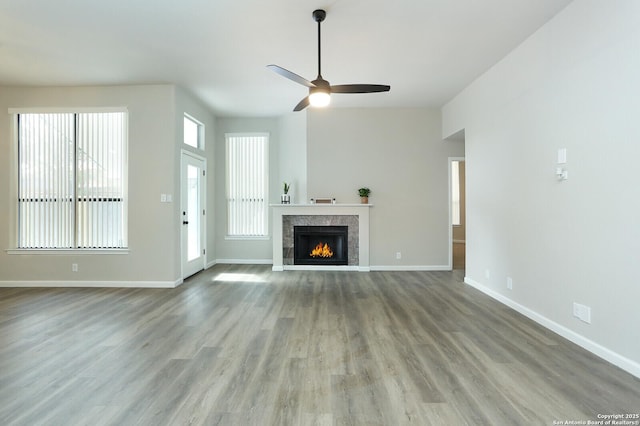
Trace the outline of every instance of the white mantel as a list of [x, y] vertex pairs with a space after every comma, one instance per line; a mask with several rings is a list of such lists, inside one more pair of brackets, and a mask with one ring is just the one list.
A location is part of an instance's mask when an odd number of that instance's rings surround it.
[[[370, 271], [369, 248], [369, 209], [373, 206], [370, 204], [273, 204], [269, 206], [273, 209], [272, 215], [273, 225], [273, 271], [282, 271], [286, 269], [309, 269], [356, 270], [365, 272]], [[283, 217], [288, 215], [297, 216], [347, 215], [358, 216], [359, 224], [359, 264], [356, 266], [342, 266], [322, 267], [306, 265], [283, 265]]]

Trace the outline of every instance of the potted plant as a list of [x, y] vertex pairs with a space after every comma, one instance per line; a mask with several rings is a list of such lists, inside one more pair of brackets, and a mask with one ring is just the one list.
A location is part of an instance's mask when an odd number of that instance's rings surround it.
[[363, 187], [358, 189], [359, 195], [361, 198], [361, 203], [364, 204], [368, 204], [368, 198], [371, 191], [370, 189], [366, 187]]
[[290, 187], [290, 186], [287, 182], [283, 182], [283, 193], [281, 196], [281, 203], [284, 204], [290, 204], [290, 195], [288, 194]]

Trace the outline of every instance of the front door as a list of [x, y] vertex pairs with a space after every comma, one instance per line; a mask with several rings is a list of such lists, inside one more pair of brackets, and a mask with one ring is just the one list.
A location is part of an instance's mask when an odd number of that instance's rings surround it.
[[205, 184], [206, 164], [204, 159], [184, 150], [182, 154], [181, 169], [181, 235], [182, 269], [183, 278], [188, 277], [204, 269], [206, 260], [205, 245]]

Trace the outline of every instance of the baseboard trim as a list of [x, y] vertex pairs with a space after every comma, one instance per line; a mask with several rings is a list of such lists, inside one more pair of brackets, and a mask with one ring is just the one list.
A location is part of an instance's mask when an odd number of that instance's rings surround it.
[[326, 266], [304, 265], [284, 265], [282, 266], [273, 266], [272, 271], [277, 272], [281, 272], [285, 270], [302, 270], [347, 271], [369, 272], [374, 271], [451, 271], [451, 267], [447, 265], [421, 265], [389, 266], [384, 265], [370, 266]]
[[306, 271], [360, 271], [360, 266], [339, 265], [283, 265], [283, 270]]
[[376, 265], [370, 267], [370, 271], [451, 271], [451, 266], [445, 265]]
[[568, 328], [555, 322], [487, 287], [470, 278], [465, 276], [464, 281], [465, 283], [520, 313], [532, 320], [601, 358], [615, 365], [640, 379], [640, 363], [631, 360], [597, 343], [592, 341]]
[[217, 264], [216, 260], [215, 260], [208, 262], [205, 266], [205, 270], [210, 268], [216, 265]]
[[89, 288], [175, 288], [183, 283], [182, 278], [172, 282], [170, 281], [61, 281], [0, 281], [0, 288]]
[[273, 264], [273, 259], [216, 259], [214, 264], [242, 264], [265, 265], [269, 265]]

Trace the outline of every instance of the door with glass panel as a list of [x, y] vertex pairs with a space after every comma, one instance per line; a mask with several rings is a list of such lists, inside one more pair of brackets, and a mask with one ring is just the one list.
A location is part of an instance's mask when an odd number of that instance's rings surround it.
[[181, 164], [181, 216], [182, 264], [183, 278], [188, 277], [204, 269], [206, 260], [205, 243], [205, 183], [206, 165], [204, 159], [191, 153], [183, 152]]

